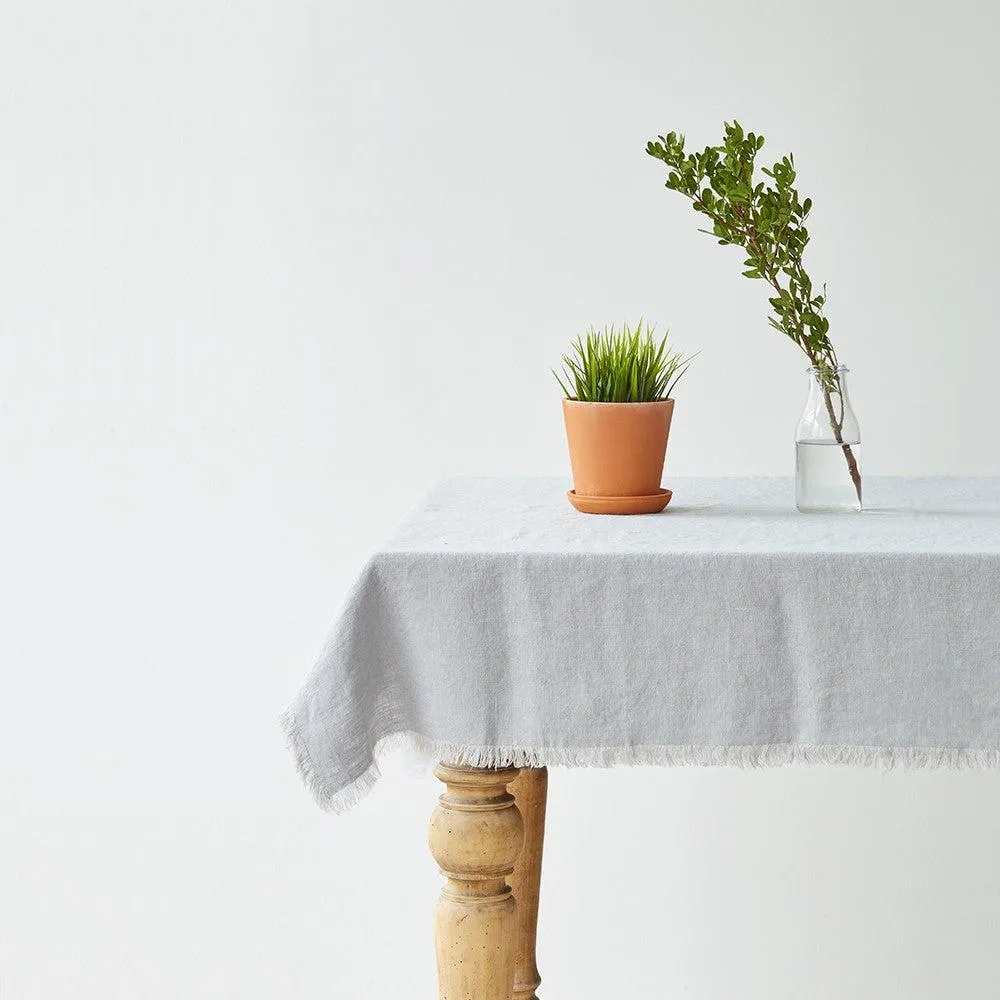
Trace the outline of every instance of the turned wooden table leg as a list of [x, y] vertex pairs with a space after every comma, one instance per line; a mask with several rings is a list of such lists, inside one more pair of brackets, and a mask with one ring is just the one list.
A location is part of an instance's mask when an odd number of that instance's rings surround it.
[[513, 871], [524, 837], [521, 815], [506, 786], [518, 776], [517, 768], [481, 769], [440, 764], [434, 774], [447, 785], [430, 822], [429, 840], [431, 851], [447, 881], [437, 905], [436, 940], [440, 1000], [512, 1000], [517, 923], [515, 901], [506, 879]]
[[509, 787], [524, 821], [524, 845], [510, 881], [517, 907], [516, 958], [513, 996], [514, 1000], [537, 1000], [536, 992], [541, 982], [536, 961], [536, 942], [548, 777], [547, 768], [524, 768]]

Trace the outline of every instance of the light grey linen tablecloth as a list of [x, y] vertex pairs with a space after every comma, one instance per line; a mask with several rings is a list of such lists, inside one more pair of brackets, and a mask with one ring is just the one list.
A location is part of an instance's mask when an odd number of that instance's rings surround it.
[[362, 570], [312, 671], [282, 721], [300, 773], [323, 808], [344, 809], [376, 781], [379, 756], [400, 745], [476, 766], [666, 764], [772, 765], [794, 761], [913, 766], [1000, 767], [1000, 479], [868, 479], [862, 514], [799, 514], [789, 479], [677, 479], [672, 504], [660, 515], [620, 517], [579, 514], [566, 502], [564, 481], [552, 479], [455, 479], [434, 488]]

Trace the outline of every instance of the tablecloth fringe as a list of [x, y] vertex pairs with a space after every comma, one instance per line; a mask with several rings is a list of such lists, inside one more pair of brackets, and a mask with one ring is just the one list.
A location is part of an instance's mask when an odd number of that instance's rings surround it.
[[454, 764], [483, 768], [560, 766], [575, 767], [662, 766], [712, 766], [759, 768], [793, 764], [863, 766], [885, 769], [939, 769], [972, 770], [1000, 769], [1000, 748], [879, 747], [840, 745], [769, 744], [738, 746], [712, 746], [684, 745], [566, 748], [534, 748], [503, 746], [473, 746], [432, 739], [414, 731], [392, 733], [378, 740], [372, 752], [372, 760], [365, 772], [344, 787], [336, 787], [315, 768], [290, 711], [281, 716], [281, 724], [301, 779], [322, 809], [338, 813], [348, 810], [369, 793], [381, 774], [380, 762], [394, 752], [409, 751]]

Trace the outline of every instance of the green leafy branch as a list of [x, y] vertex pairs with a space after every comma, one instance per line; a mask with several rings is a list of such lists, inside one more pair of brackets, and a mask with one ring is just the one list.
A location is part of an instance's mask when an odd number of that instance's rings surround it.
[[810, 238], [805, 222], [812, 206], [811, 198], [801, 199], [795, 187], [796, 172], [791, 154], [760, 170], [770, 181], [755, 178], [756, 157], [766, 141], [763, 136], [745, 132], [737, 121], [725, 124], [722, 145], [705, 147], [701, 152], [685, 152], [685, 136], [672, 132], [648, 143], [645, 151], [668, 167], [666, 187], [687, 197], [695, 211], [707, 217], [712, 228], [699, 230], [716, 238], [720, 245], [736, 245], [745, 251], [743, 276], [768, 283], [772, 292], [768, 299], [774, 314], [767, 318], [771, 326], [798, 346], [817, 370], [835, 439], [842, 446], [859, 499], [861, 494], [860, 473], [850, 445], [843, 443], [844, 406], [839, 381], [837, 355], [828, 334], [830, 321], [823, 315], [827, 289], [818, 292], [803, 264], [803, 254]]

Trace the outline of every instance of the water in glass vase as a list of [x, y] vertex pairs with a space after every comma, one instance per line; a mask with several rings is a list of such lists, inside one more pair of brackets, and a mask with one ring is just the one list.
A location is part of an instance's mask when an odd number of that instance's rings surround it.
[[[796, 442], [796, 496], [797, 506], [800, 511], [860, 511], [862, 507], [855, 484], [852, 478], [843, 446], [833, 441], [825, 440], [817, 441], [801, 440]], [[860, 469], [860, 444], [856, 443], [849, 447]]]
[[848, 369], [841, 365], [836, 368], [812, 366], [808, 369], [809, 389], [807, 401], [796, 431], [796, 505], [800, 511], [832, 512], [861, 510], [862, 487], [860, 465], [860, 429], [848, 394], [847, 381]]

